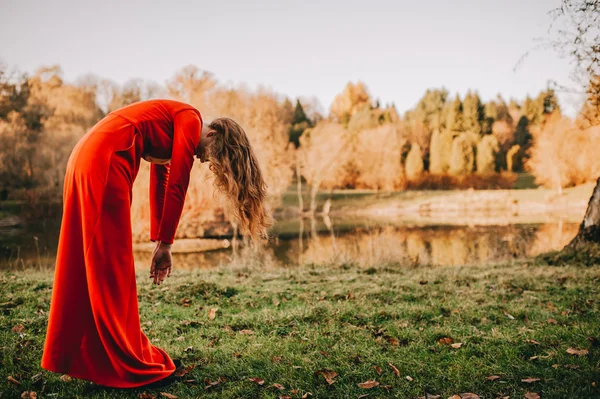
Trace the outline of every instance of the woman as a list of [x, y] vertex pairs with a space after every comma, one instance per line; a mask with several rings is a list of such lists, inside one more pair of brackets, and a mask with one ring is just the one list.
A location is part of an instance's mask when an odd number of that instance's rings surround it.
[[202, 119], [198, 110], [187, 104], [169, 100], [153, 100], [136, 103], [111, 113], [95, 125], [76, 145], [69, 159], [64, 184], [64, 205], [47, 333], [41, 364], [43, 368], [107, 386], [121, 388], [160, 385], [169, 382], [177, 364], [161, 349], [152, 345], [140, 328], [132, 244], [130, 211], [133, 184], [142, 158], [151, 162], [150, 195], [151, 224], [150, 239], [156, 243], [149, 275], [155, 284], [161, 284], [171, 273], [171, 248], [183, 207], [194, 157], [208, 163], [215, 176], [215, 186], [225, 193], [242, 231], [254, 238], [264, 237], [272, 221], [264, 205], [266, 189], [259, 166], [243, 129], [231, 119], [221, 118], [214, 120], [201, 138]]

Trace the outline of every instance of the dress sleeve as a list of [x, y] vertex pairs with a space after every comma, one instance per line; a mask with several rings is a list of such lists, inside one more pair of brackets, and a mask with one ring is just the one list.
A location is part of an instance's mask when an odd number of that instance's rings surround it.
[[185, 110], [177, 113], [174, 119], [174, 126], [172, 154], [165, 193], [162, 216], [157, 237], [158, 240], [168, 243], [173, 243], [176, 231], [183, 209], [185, 197], [189, 183], [190, 173], [193, 165], [195, 152], [199, 142], [202, 122], [198, 114], [191, 110]]
[[149, 189], [150, 213], [150, 237], [151, 241], [156, 241], [158, 236], [161, 221], [163, 213], [165, 197], [169, 175], [169, 164], [151, 164], [150, 168], [150, 185]]

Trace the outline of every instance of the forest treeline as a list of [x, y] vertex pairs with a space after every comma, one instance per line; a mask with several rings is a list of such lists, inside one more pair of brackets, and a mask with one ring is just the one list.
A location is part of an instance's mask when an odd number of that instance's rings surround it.
[[[59, 66], [41, 68], [31, 75], [11, 71], [5, 66], [0, 66], [0, 194], [3, 199], [28, 199], [31, 203], [43, 198], [60, 200], [66, 162], [77, 140], [102, 117], [113, 110], [137, 101], [153, 98], [171, 98], [190, 103], [199, 109], [207, 122], [218, 116], [228, 116], [237, 120], [245, 127], [265, 172], [272, 200], [272, 206], [276, 206], [296, 174], [307, 184], [309, 195], [304, 207], [308, 210], [316, 210], [315, 197], [319, 190], [338, 188], [364, 188], [388, 191], [409, 189], [474, 188], [508, 188], [513, 184], [515, 172], [530, 171], [538, 183], [558, 189], [591, 181], [600, 174], [600, 160], [592, 154], [593, 143], [598, 143], [598, 127], [590, 127], [582, 117], [572, 120], [562, 115], [554, 92], [546, 89], [533, 98], [504, 100], [500, 95], [484, 103], [474, 89], [462, 97], [443, 88], [429, 89], [412, 109], [400, 116], [393, 104], [381, 105], [362, 82], [349, 82], [335, 98], [328, 111], [324, 111], [315, 99], [291, 99], [268, 90], [225, 86], [215, 76], [194, 66], [187, 66], [178, 71], [163, 86], [134, 79], [122, 85], [94, 76], [85, 76], [74, 82], [65, 81]], [[221, 220], [223, 215], [219, 200], [214, 198], [210, 173], [207, 167], [198, 163], [194, 169], [180, 236], [198, 236], [199, 221]], [[136, 183], [133, 213], [138, 220], [147, 220], [147, 178], [141, 176]], [[135, 226], [139, 235], [147, 234], [147, 225]], [[149, 173], [146, 164], [140, 171], [140, 176]]]

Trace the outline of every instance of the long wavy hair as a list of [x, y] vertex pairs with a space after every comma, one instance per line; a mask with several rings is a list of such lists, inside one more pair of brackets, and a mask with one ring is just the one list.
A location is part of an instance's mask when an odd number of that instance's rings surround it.
[[268, 239], [268, 229], [273, 225], [273, 219], [266, 205], [267, 187], [257, 160], [244, 130], [238, 123], [229, 118], [216, 118], [208, 127], [216, 131], [215, 137], [210, 146], [208, 153], [209, 168], [215, 175], [214, 187], [225, 195], [229, 203], [230, 212], [238, 223], [241, 233], [250, 236], [253, 241]]

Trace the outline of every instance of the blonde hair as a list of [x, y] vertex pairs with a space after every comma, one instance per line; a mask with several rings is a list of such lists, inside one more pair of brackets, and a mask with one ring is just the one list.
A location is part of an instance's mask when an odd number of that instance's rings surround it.
[[266, 206], [266, 197], [267, 187], [255, 155], [251, 147], [245, 132], [239, 124], [230, 118], [217, 118], [207, 127], [217, 131], [208, 151], [208, 158], [210, 170], [215, 174], [214, 186], [227, 197], [230, 207], [230, 211], [239, 224], [241, 233], [249, 235], [254, 241], [260, 239], [268, 239], [268, 229], [273, 225], [273, 220]]

